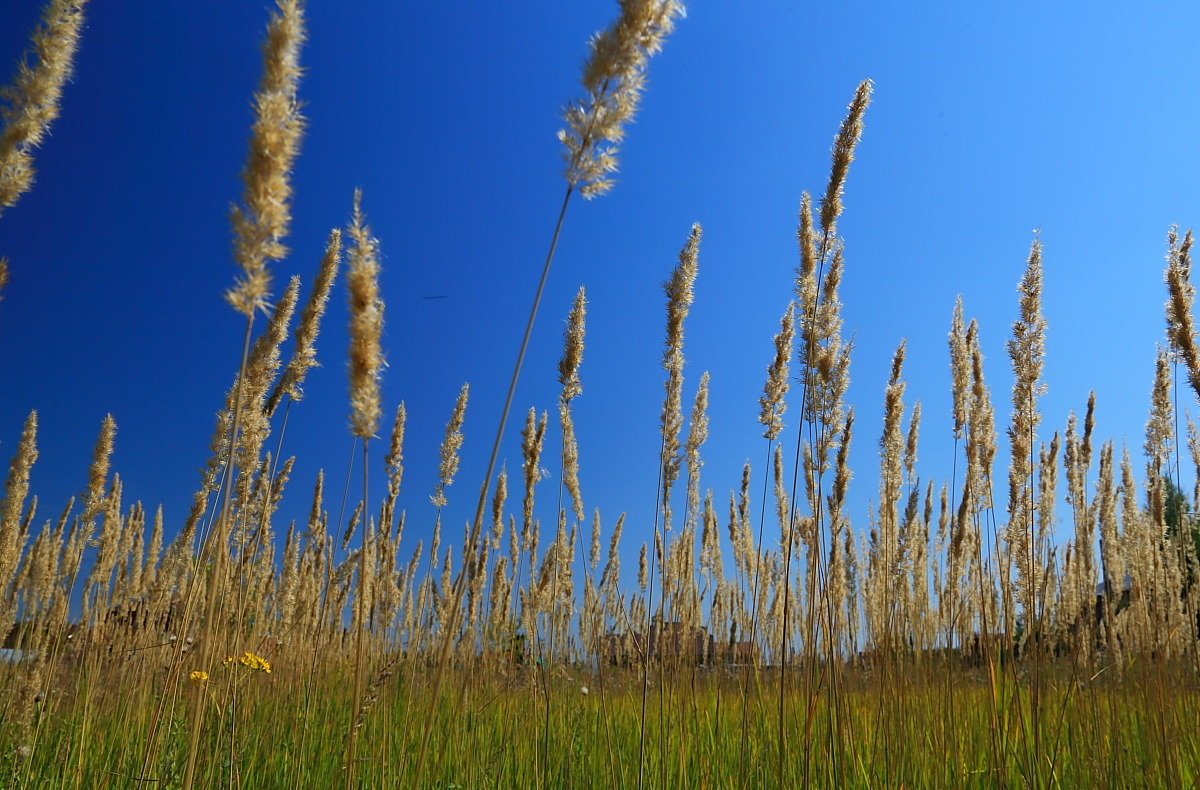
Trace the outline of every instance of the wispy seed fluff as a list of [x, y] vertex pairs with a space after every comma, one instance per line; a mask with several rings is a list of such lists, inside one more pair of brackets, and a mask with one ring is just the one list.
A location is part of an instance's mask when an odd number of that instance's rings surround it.
[[801, 202], [797, 230], [797, 239], [800, 255], [800, 260], [796, 270], [794, 288], [803, 324], [803, 334], [806, 342], [811, 334], [816, 314], [818, 297], [817, 282], [817, 263], [818, 253], [813, 222], [811, 196], [806, 191], [801, 193]]
[[394, 521], [397, 533], [393, 540], [398, 544], [403, 524], [403, 516], [397, 521], [394, 517], [395, 506], [400, 490], [404, 472], [403, 461], [403, 448], [406, 422], [407, 418], [405, 405], [402, 401], [397, 407], [389, 440], [389, 449], [385, 457], [385, 466], [387, 478], [387, 494], [381, 512], [380, 520], [381, 530], [389, 530]]
[[265, 330], [255, 341], [247, 358], [244, 375], [227, 394], [226, 408], [232, 413], [235, 408], [239, 385], [242, 389], [243, 403], [250, 405], [243, 417], [244, 424], [239, 439], [245, 452], [243, 458], [255, 460], [258, 456], [258, 447], [270, 432], [265, 405], [271, 381], [275, 379], [281, 364], [280, 349], [285, 340], [299, 295], [299, 277], [294, 275], [272, 311]]
[[639, 557], [638, 582], [639, 588], [644, 591], [647, 587], [648, 581], [648, 557], [647, 559], [648, 548], [647, 544], [643, 541]]
[[[879, 534], [880, 560], [883, 564], [882, 572], [888, 574], [886, 584], [890, 585], [894, 570], [900, 567], [900, 529], [902, 525], [899, 508], [903, 484], [903, 460], [904, 440], [902, 429], [906, 383], [901, 376], [906, 353], [906, 340], [901, 340], [893, 356], [889, 381], [885, 390], [883, 429], [879, 444], [880, 469]], [[890, 586], [879, 591], [881, 595], [890, 595], [893, 590]], [[881, 578], [879, 569], [872, 568], [873, 574]]]
[[70, 77], [84, 19], [83, 12], [87, 0], [51, 0], [43, 11], [41, 23], [32, 34], [29, 48], [19, 64], [16, 77], [11, 84], [0, 89], [0, 121], [4, 122], [0, 134], [0, 212], [14, 205], [20, 196], [30, 188], [34, 180], [33, 151], [43, 140], [50, 125], [59, 116], [59, 105], [64, 84]]
[[1011, 461], [1009, 475], [1009, 523], [1007, 527], [1006, 542], [1018, 572], [1016, 587], [1031, 615], [1036, 586], [1033, 564], [1037, 559], [1035, 555], [1031, 494], [1033, 471], [1032, 453], [1036, 445], [1036, 429], [1042, 418], [1037, 408], [1037, 399], [1046, 389], [1041, 377], [1044, 364], [1046, 323], [1041, 306], [1042, 272], [1040, 240], [1035, 238], [1032, 244], [1026, 270], [1019, 285], [1020, 318], [1013, 324], [1012, 337], [1006, 344], [1014, 372], [1012, 423], [1008, 432], [1011, 448]]
[[595, 571], [599, 562], [599, 557], [601, 549], [601, 522], [599, 509], [594, 509], [588, 560], [589, 566], [592, 571]]
[[[0, 502], [0, 592], [7, 597], [8, 587], [17, 568], [24, 538], [21, 532], [21, 517], [30, 486], [30, 473], [38, 454], [36, 443], [37, 427], [37, 414], [35, 410], [28, 415], [16, 453], [10, 463], [4, 491], [4, 497]], [[11, 623], [6, 620], [0, 623], [6, 630]], [[0, 613], [4, 612], [4, 604], [0, 601]]]
[[522, 510], [523, 516], [523, 542], [527, 545], [538, 540], [533, 528], [533, 511], [535, 486], [540, 479], [540, 457], [542, 452], [547, 421], [547, 414], [543, 413], [539, 422], [535, 408], [531, 408], [527, 416], [526, 423], [522, 432], [522, 472], [524, 487]]
[[951, 329], [948, 339], [952, 380], [953, 413], [953, 435], [956, 440], [961, 439], [969, 417], [970, 379], [970, 349], [967, 339], [966, 327], [964, 322], [962, 296], [958, 295], [952, 317]]
[[85, 542], [91, 540], [92, 522], [104, 507], [104, 501], [111, 456], [114, 450], [116, 427], [115, 419], [108, 413], [102, 420], [100, 432], [95, 443], [88, 475], [88, 483], [84, 499], [81, 521], [84, 525]]
[[[972, 503], [972, 507], [979, 509], [992, 506], [991, 472], [996, 451], [995, 418], [989, 390], [984, 380], [983, 357], [979, 342], [977, 321], [973, 318], [967, 328], [967, 341], [971, 357], [971, 401], [968, 411], [970, 418], [968, 429], [968, 448], [974, 448], [968, 455], [968, 475], [971, 479], [971, 487], [979, 498], [978, 503]], [[971, 464], [972, 458], [977, 462], [974, 468]]]
[[696, 394], [689, 422], [689, 430], [684, 450], [688, 473], [685, 523], [690, 528], [694, 528], [700, 516], [700, 475], [703, 462], [700, 453], [701, 448], [708, 438], [709, 419], [707, 413], [709, 393], [710, 374], [706, 371], [702, 375]]
[[1020, 317], [1013, 325], [1013, 335], [1006, 345], [1014, 367], [1015, 381], [1013, 389], [1014, 411], [1014, 426], [1010, 433], [1020, 433], [1012, 440], [1027, 442], [1040, 421], [1040, 415], [1036, 410], [1036, 397], [1044, 393], [1045, 386], [1041, 379], [1044, 364], [1046, 322], [1043, 316], [1041, 299], [1042, 281], [1041, 242], [1036, 237], [1031, 246], [1026, 271], [1019, 286], [1020, 300]]
[[789, 387], [789, 367], [792, 354], [795, 323], [795, 303], [790, 301], [787, 311], [781, 319], [781, 328], [774, 338], [775, 356], [768, 368], [768, 374], [763, 393], [759, 400], [760, 404], [759, 422], [765, 427], [764, 438], [775, 440], [784, 427], [782, 418], [786, 408], [786, 397]]
[[585, 198], [591, 198], [611, 190], [614, 181], [607, 176], [617, 171], [618, 146], [624, 135], [624, 127], [635, 115], [645, 83], [645, 73], [650, 57], [659, 51], [674, 27], [675, 18], [684, 16], [684, 4], [675, 0], [620, 0], [620, 16], [608, 29], [594, 36], [589, 42], [590, 55], [584, 65], [581, 78], [584, 95], [568, 103], [562, 112], [566, 127], [558, 132], [558, 138], [565, 146], [564, 158], [567, 163], [564, 175], [571, 189], [578, 188]]
[[564, 351], [559, 363], [559, 382], [563, 388], [559, 400], [560, 421], [562, 428], [562, 480], [571, 497], [576, 520], [582, 521], [585, 516], [579, 479], [579, 457], [575, 429], [569, 403], [583, 392], [578, 372], [583, 358], [585, 330], [586, 304], [585, 290], [581, 287], [576, 296], [564, 336]]
[[460, 463], [459, 454], [463, 441], [462, 429], [469, 392], [469, 384], [464, 383], [460, 391], [455, 408], [446, 427], [443, 441], [440, 450], [439, 479], [431, 500], [435, 507], [444, 507], [447, 503], [444, 491], [445, 487], [452, 484]]
[[[1197, 427], [1191, 416], [1187, 415], [1187, 426], [1186, 430], [1187, 434], [1187, 444], [1193, 465], [1200, 470], [1200, 431]], [[1193, 485], [1192, 508], [1195, 511], [1200, 503], [1200, 477], [1198, 477]]]
[[1145, 429], [1145, 439], [1147, 503], [1147, 511], [1157, 524], [1165, 524], [1165, 487], [1164, 478], [1171, 475], [1171, 453], [1175, 445], [1174, 418], [1172, 404], [1172, 383], [1170, 361], [1168, 351], [1160, 347], [1157, 352], [1154, 383], [1151, 393], [1151, 410]]
[[499, 551], [500, 540], [504, 525], [504, 507], [508, 493], [508, 478], [506, 469], [503, 465], [497, 479], [496, 489], [493, 496], [492, 515], [491, 550]]
[[619, 578], [619, 559], [618, 548], [626, 514], [622, 513], [617, 520], [611, 537], [606, 564], [601, 576], [599, 587], [609, 598], [616, 591]]
[[582, 388], [578, 373], [582, 360], [584, 348], [585, 326], [587, 303], [585, 289], [581, 286], [575, 298], [572, 309], [567, 320], [567, 327], [564, 333], [564, 350], [558, 366], [559, 373], [558, 382], [563, 388], [560, 399], [568, 402], [582, 393]]
[[821, 202], [820, 211], [820, 220], [825, 238], [833, 238], [836, 234], [836, 222], [842, 211], [842, 201], [845, 179], [854, 156], [855, 149], [863, 130], [863, 116], [871, 100], [873, 84], [869, 79], [860, 83], [852, 100], [834, 143], [830, 177], [825, 195]]
[[694, 283], [698, 269], [698, 253], [701, 231], [700, 224], [693, 224], [687, 243], [679, 253], [679, 262], [668, 281], [663, 285], [667, 300], [666, 338], [662, 361], [667, 374], [666, 391], [661, 418], [662, 452], [662, 499], [664, 528], [670, 530], [670, 491], [679, 474], [682, 459], [679, 437], [683, 425], [682, 397], [684, 358], [683, 354], [684, 324], [694, 298]]
[[225, 297], [238, 312], [250, 317], [257, 309], [264, 309], [271, 289], [267, 261], [282, 259], [288, 253], [281, 241], [288, 233], [292, 189], [289, 179], [305, 124], [297, 97], [300, 74], [299, 52], [306, 35], [300, 0], [277, 0], [278, 12], [271, 17], [263, 47], [263, 73], [254, 100], [255, 116], [247, 160], [241, 176], [244, 186], [242, 204], [231, 208], [231, 220], [234, 230], [234, 255], [243, 273]]
[[384, 363], [381, 348], [381, 339], [383, 324], [383, 302], [379, 294], [378, 278], [380, 271], [378, 240], [372, 237], [370, 227], [365, 225], [361, 207], [361, 191], [356, 189], [351, 223], [347, 231], [354, 245], [350, 250], [347, 276], [350, 316], [349, 378], [352, 434], [367, 440], [376, 434], [381, 416], [381, 402], [379, 378]]
[[700, 565], [702, 572], [708, 575], [710, 583], [720, 583], [724, 576], [720, 542], [718, 517], [713, 504], [713, 495], [711, 489], [706, 492], [702, 515], [703, 527], [701, 539], [701, 560]]
[[1181, 243], [1178, 238], [1177, 229], [1172, 227], [1168, 235], [1168, 262], [1165, 275], [1169, 299], [1166, 304], [1167, 334], [1170, 345], [1177, 356], [1183, 360], [1188, 370], [1190, 382], [1194, 390], [1200, 395], [1200, 351], [1197, 347], [1196, 331], [1192, 315], [1192, 308], [1195, 297], [1195, 289], [1190, 277], [1191, 261], [1190, 252], [1193, 240], [1191, 231], [1187, 231]]
[[294, 401], [301, 400], [303, 393], [301, 387], [309, 369], [317, 366], [315, 344], [319, 329], [340, 264], [341, 252], [341, 229], [333, 229], [330, 233], [315, 281], [295, 332], [295, 340], [293, 353], [283, 373], [267, 401], [265, 412], [272, 415], [285, 394]]

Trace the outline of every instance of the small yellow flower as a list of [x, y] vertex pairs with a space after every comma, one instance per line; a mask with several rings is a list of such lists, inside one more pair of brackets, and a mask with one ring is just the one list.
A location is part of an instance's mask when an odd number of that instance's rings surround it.
[[229, 656], [223, 663], [225, 667], [231, 666], [236, 663], [244, 666], [250, 669], [261, 670], [268, 674], [272, 671], [269, 662], [261, 657], [251, 652], [247, 651], [242, 656], [238, 657]]
[[189, 680], [194, 683], [201, 683], [206, 682], [209, 678], [208, 673], [201, 670], [194, 670], [189, 675]]

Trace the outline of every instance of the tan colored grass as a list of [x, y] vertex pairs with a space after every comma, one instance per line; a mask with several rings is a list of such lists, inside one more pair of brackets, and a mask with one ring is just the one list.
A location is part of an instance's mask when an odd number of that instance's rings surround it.
[[[364, 472], [381, 417], [382, 325], [378, 249], [356, 195], [349, 236], [351, 428], [363, 444], [364, 490], [338, 548], [325, 507], [324, 474], [318, 473], [307, 525], [289, 527], [277, 561], [273, 522], [293, 466], [263, 450], [277, 404], [298, 400], [339, 258], [340, 232], [332, 232], [285, 369], [279, 355], [300, 293], [295, 279], [281, 295], [229, 393], [190, 515], [159, 565], [165, 526], [160, 507], [147, 546], [145, 506], [123, 502], [121, 478], [109, 468], [116, 421], [104, 420], [78, 515], [70, 504], [56, 527], [37, 528], [29, 477], [36, 455], [36, 414], [26, 423], [0, 504], [0, 581], [7, 596], [0, 631], [28, 618], [27, 644], [63, 651], [69, 598], [87, 545], [98, 543], [84, 583], [88, 649], [14, 675], [13, 731], [37, 743], [38, 695], [82, 666], [77, 720], [50, 710], [45, 722], [82, 721], [67, 740], [81, 781], [89, 726], [117, 709], [106, 684], [158, 706], [147, 727], [131, 727], [144, 771], [171, 760], [161, 722], [187, 721], [184, 786], [216, 780], [237, 785], [237, 757], [252, 737], [240, 703], [275, 690], [209, 690], [214, 656], [241, 653], [240, 640], [259, 640], [274, 670], [311, 698], [353, 678], [346, 718], [345, 784], [375, 772], [383, 756], [374, 730], [395, 676], [397, 711], [415, 688], [432, 689], [427, 703], [389, 718], [423, 734], [421, 751], [393, 757], [419, 785], [450, 763], [442, 752], [478, 746], [477, 734], [427, 750], [431, 733], [453, 715], [473, 720], [494, 701], [475, 698], [470, 674], [510, 686], [494, 698], [507, 707], [515, 688], [541, 705], [543, 744], [552, 742], [551, 703], [574, 716], [559, 676], [601, 659], [606, 636], [639, 661], [644, 728], [650, 673], [658, 680], [660, 723], [692, 710], [670, 697], [683, 688], [693, 656], [653, 657], [643, 638], [657, 616], [712, 635], [717, 645], [751, 637], [764, 660], [780, 666], [778, 779], [842, 778], [859, 733], [847, 733], [846, 687], [882, 666], [888, 680], [877, 699], [902, 719], [905, 684], [929, 680], [939, 648], [959, 662], [979, 636], [991, 681], [992, 744], [1038, 739], [1050, 720], [1024, 701], [1026, 658], [1014, 649], [1017, 617], [1066, 654], [1071, 671], [1171, 659], [1196, 652], [1189, 553], [1166, 533], [1165, 476], [1176, 465], [1169, 354], [1158, 353], [1146, 441], [1147, 479], [1138, 482], [1128, 452], [1118, 466], [1112, 441], [1101, 445], [1096, 480], [1091, 482], [1095, 397], [1090, 397], [1081, 437], [1075, 417], [1045, 445], [1036, 441], [1044, 348], [1040, 242], [1031, 249], [1009, 352], [1015, 369], [1008, 524], [989, 536], [996, 434], [977, 325], [956, 304], [950, 331], [954, 440], [966, 453], [961, 492], [918, 473], [919, 400], [905, 418], [904, 343], [897, 349], [885, 395], [878, 501], [864, 519], [852, 512], [850, 450], [856, 416], [845, 402], [851, 346], [844, 338], [839, 291], [847, 250], [837, 231], [844, 187], [872, 87], [861, 84], [835, 142], [829, 185], [816, 218], [807, 194], [801, 201], [796, 302], [782, 318], [760, 406], [768, 457], [780, 541], [755, 540], [751, 525], [759, 500], [748, 461], [729, 503], [730, 571], [726, 571], [714, 494], [700, 485], [709, 426], [709, 373], [701, 375], [683, 437], [684, 327], [694, 296], [700, 229], [694, 226], [669, 282], [658, 524], [636, 513], [640, 549], [636, 592], [618, 578], [624, 514], [613, 525], [606, 565], [596, 578], [603, 539], [600, 512], [594, 512], [585, 560], [580, 456], [570, 404], [580, 393], [586, 300], [580, 288], [570, 315], [559, 373], [563, 497], [553, 506], [553, 538], [539, 557], [544, 506], [535, 502], [548, 417], [531, 407], [522, 433], [521, 514], [508, 513], [508, 475], [502, 468], [485, 522], [467, 523], [461, 544], [443, 545], [441, 512], [434, 519], [429, 563], [423, 568], [424, 540], [401, 567], [405, 514], [399, 510], [407, 411], [397, 408], [384, 461], [388, 485], [381, 503], [369, 500]], [[286, 174], [256, 158], [276, 144], [291, 154], [302, 124], [294, 105], [300, 6], [284, 1], [269, 32], [258, 120], [237, 221], [243, 277], [231, 299], [250, 323], [268, 300], [267, 262], [280, 255], [288, 224]], [[598, 89], [577, 107], [581, 124], [607, 111], [631, 113], [646, 61], [679, 13], [678, 4], [627, 1], [617, 27], [596, 39], [584, 80]], [[571, 125], [565, 139], [576, 167], [570, 186], [595, 195], [608, 186], [618, 129]], [[1191, 330], [1190, 236], [1170, 236], [1168, 329], [1174, 351], [1188, 365]], [[468, 390], [464, 384], [442, 442], [434, 504], [441, 508], [459, 467]], [[801, 368], [800, 431], [792, 472], [805, 480], [789, 489], [781, 432], [792, 354]], [[1050, 532], [1059, 497], [1059, 453], [1075, 523], [1074, 542], [1051, 555]], [[712, 727], [760, 728], [770, 701], [757, 692]], [[668, 776], [667, 726], [638, 740]], [[1023, 778], [1038, 777], [1055, 753], [1038, 745], [1021, 754]], [[227, 498], [205, 548], [197, 548], [211, 496], [222, 486]], [[556, 756], [546, 745], [533, 750], [538, 780], [551, 787]], [[875, 744], [884, 766], [900, 763], [883, 715]], [[198, 652], [178, 640], [152, 653], [167, 623], [201, 640]], [[1014, 758], [999, 751], [979, 759], [1005, 784]], [[815, 753], [840, 766], [821, 773], [803, 756]], [[466, 682], [442, 695], [441, 679], [461, 672]], [[229, 535], [237, 536], [237, 570], [226, 565]], [[761, 765], [777, 755], [743, 752], [739, 759]], [[497, 736], [496, 743], [537, 739], [524, 731]], [[707, 655], [718, 689], [724, 665]], [[178, 686], [189, 674], [198, 678], [184, 699]], [[1200, 442], [1192, 428], [1193, 465], [1200, 466]], [[672, 521], [672, 508], [682, 497], [685, 517]], [[506, 556], [499, 556], [506, 520], [510, 539]], [[527, 724], [500, 715], [510, 732]], [[148, 613], [149, 626], [121, 619]], [[687, 492], [673, 490], [686, 467]], [[856, 654], [882, 645], [887, 656]], [[1110, 588], [1097, 598], [1097, 576]]]
[[317, 366], [315, 344], [320, 326], [340, 264], [342, 240], [340, 229], [335, 228], [330, 233], [316, 278], [296, 328], [293, 351], [283, 374], [276, 383], [263, 409], [268, 416], [273, 415], [281, 399], [286, 396], [292, 401], [299, 401], [303, 395], [302, 384], [310, 369]]
[[381, 344], [383, 325], [383, 303], [379, 290], [378, 280], [380, 272], [378, 241], [374, 238], [361, 210], [361, 192], [355, 191], [351, 223], [347, 232], [353, 244], [348, 256], [347, 284], [350, 303], [350, 332], [349, 369], [351, 413], [350, 420], [353, 435], [365, 440], [376, 435], [381, 417], [380, 375], [384, 364]]
[[299, 53], [306, 36], [303, 4], [298, 0], [277, 0], [277, 13], [272, 15], [262, 49], [263, 69], [258, 90], [254, 97], [255, 116], [246, 163], [241, 175], [244, 187], [241, 204], [231, 208], [235, 257], [243, 272], [234, 287], [227, 292], [226, 299], [239, 312], [249, 317], [267, 306], [270, 296], [271, 278], [267, 263], [285, 257], [287, 249], [282, 242], [289, 230], [292, 189], [290, 179], [305, 125], [298, 98], [300, 76]]
[[1033, 478], [1037, 428], [1041, 420], [1036, 401], [1046, 389], [1041, 377], [1044, 365], [1046, 324], [1041, 307], [1042, 278], [1041, 243], [1036, 237], [1031, 246], [1026, 269], [1020, 284], [1020, 318], [1013, 324], [1012, 337], [1006, 345], [1014, 373], [1012, 396], [1013, 412], [1008, 434], [1011, 451], [1009, 471], [1008, 523], [1005, 539], [1016, 573], [1012, 585], [1014, 599], [1030, 619], [1036, 616], [1035, 603], [1040, 585], [1040, 556], [1036, 536]]
[[27, 536], [21, 528], [25, 505], [30, 489], [30, 472], [38, 456], [37, 443], [37, 412], [33, 411], [26, 418], [17, 450], [10, 463], [4, 490], [4, 498], [0, 504], [0, 592], [4, 593], [0, 605], [0, 631], [7, 635], [16, 615], [12, 587], [25, 540]]
[[590, 198], [608, 192], [614, 184], [611, 174], [617, 172], [617, 156], [625, 125], [631, 121], [638, 108], [650, 57], [660, 50], [674, 27], [675, 20], [684, 15], [684, 4], [676, 0], [621, 0], [621, 13], [611, 27], [593, 37], [589, 43], [590, 55], [583, 67], [581, 81], [585, 95], [568, 103], [562, 112], [566, 126], [557, 134], [565, 149], [564, 158], [567, 163], [565, 175], [570, 189], [578, 189], [584, 197]]
[[31, 188], [34, 179], [33, 152], [43, 141], [52, 122], [58, 117], [63, 89], [73, 70], [73, 62], [79, 46], [87, 0], [49, 0], [43, 12], [41, 22], [32, 34], [30, 47], [19, 63], [17, 73], [12, 83], [0, 90], [0, 176], [0, 212], [15, 205], [20, 196]]

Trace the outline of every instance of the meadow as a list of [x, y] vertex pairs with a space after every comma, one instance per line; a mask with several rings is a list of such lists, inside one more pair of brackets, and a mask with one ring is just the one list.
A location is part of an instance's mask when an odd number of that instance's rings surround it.
[[[443, 431], [431, 524], [414, 525], [403, 508], [406, 405], [385, 408], [379, 384], [385, 358], [379, 245], [359, 194], [330, 233], [315, 278], [277, 283], [272, 267], [287, 257], [293, 170], [305, 129], [300, 89], [306, 17], [300, 0], [279, 0], [268, 24], [241, 196], [231, 213], [237, 277], [224, 296], [244, 324], [241, 351], [186, 520], [170, 523], [159, 506], [127, 501], [112, 460], [118, 419], [103, 419], [82, 493], [68, 502], [39, 502], [29, 480], [38, 458], [38, 413], [30, 413], [14, 447], [0, 504], [0, 622], [5, 658], [0, 675], [0, 787], [441, 787], [1190, 787], [1200, 782], [1198, 564], [1200, 489], [1183, 491], [1181, 467], [1200, 469], [1200, 433], [1179, 407], [1177, 380], [1200, 394], [1190, 230], [1167, 233], [1166, 345], [1158, 352], [1142, 459], [1095, 434], [1095, 399], [1048, 439], [1040, 428], [1046, 350], [1041, 239], [1032, 237], [1006, 351], [1014, 382], [1010, 394], [988, 388], [979, 327], [958, 303], [948, 327], [955, 460], [937, 481], [916, 475], [922, 409], [906, 401], [906, 343], [895, 348], [878, 425], [861, 422], [845, 397], [854, 343], [842, 320], [843, 199], [875, 86], [859, 84], [833, 137], [828, 182], [801, 198], [792, 302], [781, 317], [758, 406], [764, 464], [743, 467], [739, 487], [720, 501], [700, 484], [709, 425], [707, 372], [685, 400], [686, 328], [703, 259], [701, 226], [681, 235], [677, 264], [663, 286], [662, 384], [656, 502], [630, 520], [653, 525], [643, 535], [585, 508], [572, 402], [582, 393], [588, 300], [582, 287], [566, 320], [558, 369], [521, 371], [555, 253], [573, 205], [611, 190], [622, 139], [641, 102], [646, 72], [684, 14], [675, 0], [622, 0], [616, 22], [590, 40], [578, 98], [563, 109], [564, 194], [527, 323], [511, 381], [495, 436], [477, 499], [459, 541], [441, 515], [460, 469], [470, 385], [464, 385]], [[33, 187], [34, 154], [52, 156], [51, 123], [71, 106], [67, 84], [84, 21], [84, 0], [51, 0], [0, 114], [0, 211]], [[332, 458], [311, 489], [293, 480], [287, 417], [300, 408], [328, 302], [342, 282], [349, 302], [351, 343], [344, 364], [348, 368], [351, 468]], [[878, 443], [879, 489], [869, 509], [849, 498], [851, 442]], [[557, 380], [558, 401], [523, 411], [514, 399], [520, 375]], [[519, 469], [499, 465], [507, 421], [522, 424]], [[309, 512], [305, 522], [282, 523], [285, 497]], [[0, 258], [0, 300], [9, 274], [23, 263]], [[640, 556], [635, 570], [620, 567], [626, 544]], [[1061, 512], [1070, 520], [1069, 539], [1056, 543]], [[995, 417], [997, 398], [1012, 409], [1006, 424]]]

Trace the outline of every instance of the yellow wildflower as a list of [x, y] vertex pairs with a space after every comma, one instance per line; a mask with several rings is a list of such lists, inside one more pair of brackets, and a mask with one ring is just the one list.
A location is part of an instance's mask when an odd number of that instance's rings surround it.
[[201, 683], [205, 682], [210, 678], [207, 672], [200, 670], [194, 670], [189, 675], [189, 680], [194, 683]]
[[223, 662], [224, 666], [231, 666], [236, 663], [251, 669], [264, 671], [265, 673], [270, 674], [272, 670], [269, 662], [265, 659], [247, 650], [242, 656], [238, 657], [230, 656]]

